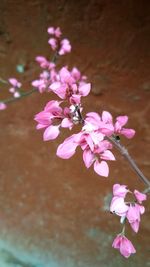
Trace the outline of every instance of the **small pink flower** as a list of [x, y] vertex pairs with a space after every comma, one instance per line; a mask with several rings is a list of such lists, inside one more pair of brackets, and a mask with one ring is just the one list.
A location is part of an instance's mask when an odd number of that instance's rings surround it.
[[54, 32], [55, 37], [59, 38], [62, 34], [62, 33], [59, 27], [57, 27]]
[[14, 94], [14, 98], [19, 98], [21, 96], [20, 92], [16, 91]]
[[55, 28], [53, 27], [49, 27], [47, 30], [48, 33], [52, 35], [54, 35], [55, 31]]
[[123, 127], [128, 121], [128, 116], [119, 116], [116, 118], [116, 122], [114, 126], [115, 126], [115, 133], [117, 134], [121, 134], [128, 138], [128, 139], [132, 138], [135, 134], [135, 130], [131, 129], [128, 129]]
[[139, 190], [134, 190], [134, 194], [137, 200], [140, 204], [147, 199], [147, 195], [138, 191]]
[[52, 50], [56, 50], [57, 48], [57, 42], [56, 38], [50, 38], [48, 41], [49, 45], [51, 46]]
[[119, 197], [123, 197], [124, 199], [126, 195], [129, 191], [130, 190], [126, 189], [127, 186], [126, 185], [114, 184], [113, 187], [113, 195]]
[[17, 90], [23, 85], [19, 82], [18, 81], [18, 80], [14, 78], [9, 78], [9, 80], [8, 78], [9, 82], [13, 87], [12, 86], [9, 90], [9, 92], [13, 94], [14, 98], [19, 98], [20, 96], [20, 92]]
[[19, 81], [15, 78], [10, 78], [8, 79], [10, 84], [15, 88], [19, 88], [23, 85], [19, 82], [17, 82]]
[[129, 206], [125, 204], [124, 197], [120, 197], [117, 196], [113, 197], [110, 205], [110, 210], [111, 212], [116, 214], [121, 217], [126, 216], [127, 212], [129, 208]]
[[126, 216], [133, 230], [133, 231], [137, 233], [139, 229], [140, 221], [140, 215], [144, 213], [145, 211], [145, 210], [144, 206], [142, 206], [138, 204], [134, 203], [136, 204], [130, 204], [129, 208], [127, 212], [127, 215]]
[[127, 258], [132, 254], [136, 253], [136, 251], [133, 245], [130, 240], [127, 239], [124, 235], [120, 234], [114, 239], [112, 246], [114, 248], [119, 250], [121, 254], [122, 255], [126, 258]]
[[5, 103], [1, 102], [0, 103], [0, 110], [4, 110], [8, 107], [7, 106]]
[[38, 123], [36, 127], [38, 129], [46, 128], [43, 134], [43, 140], [46, 141], [56, 139], [60, 132], [60, 127], [72, 129], [73, 125], [73, 124], [70, 117], [70, 113], [65, 111], [67, 110], [65, 109], [63, 110], [60, 106], [61, 102], [52, 100], [47, 103], [43, 111], [42, 111], [35, 115], [35, 118], [34, 118]]
[[62, 34], [60, 29], [58, 26], [56, 29], [53, 27], [49, 27], [47, 30], [47, 32], [51, 35], [55, 35], [55, 37], [59, 38], [61, 35]]
[[61, 47], [58, 53], [60, 55], [65, 55], [67, 53], [71, 52], [71, 45], [68, 39], [63, 39], [61, 42]]

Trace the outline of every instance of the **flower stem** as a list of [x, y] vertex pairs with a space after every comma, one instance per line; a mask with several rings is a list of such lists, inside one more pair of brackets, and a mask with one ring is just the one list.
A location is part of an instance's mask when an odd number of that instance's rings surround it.
[[16, 97], [11, 97], [6, 99], [0, 102], [4, 102], [2, 103], [7, 104], [21, 99], [22, 98], [32, 94], [32, 93], [37, 92], [39, 91], [35, 88], [30, 90], [29, 91], [20, 93], [20, 97], [14, 98]]
[[107, 140], [111, 142], [120, 152], [123, 156], [129, 163], [132, 168], [136, 173], [139, 177], [142, 182], [149, 188], [145, 189], [147, 193], [150, 189], [150, 181], [149, 181], [138, 167], [137, 165], [130, 155], [127, 150], [120, 142], [120, 141], [117, 140], [113, 137], [107, 137]]

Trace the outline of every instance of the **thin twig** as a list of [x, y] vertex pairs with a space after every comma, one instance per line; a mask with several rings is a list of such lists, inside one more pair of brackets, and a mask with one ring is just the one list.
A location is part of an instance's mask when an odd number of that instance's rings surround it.
[[106, 139], [112, 143], [120, 152], [129, 163], [132, 168], [136, 173], [144, 184], [148, 186], [149, 187], [145, 190], [150, 190], [150, 181], [149, 181], [138, 167], [137, 165], [130, 155], [127, 150], [120, 142], [120, 141], [117, 140], [113, 137], [106, 137]]
[[35, 88], [31, 90], [20, 94], [20, 97], [14, 98], [16, 97], [11, 97], [6, 99], [2, 101], [1, 102], [5, 104], [7, 104], [21, 99], [22, 98], [32, 94], [32, 93], [37, 92], [39, 91]]

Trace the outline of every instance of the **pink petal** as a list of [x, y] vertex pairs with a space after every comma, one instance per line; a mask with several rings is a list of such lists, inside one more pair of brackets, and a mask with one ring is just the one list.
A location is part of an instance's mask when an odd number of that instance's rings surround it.
[[62, 99], [65, 99], [66, 98], [66, 94], [67, 86], [66, 84], [62, 84], [59, 82], [55, 82], [51, 84], [49, 88], [55, 93]]
[[116, 215], [123, 217], [121, 216], [125, 216], [129, 208], [126, 204], [125, 205], [124, 198], [122, 197], [113, 197], [110, 205], [110, 211], [113, 213], [118, 214]]
[[124, 129], [121, 129], [120, 133], [129, 139], [133, 138], [133, 137], [135, 134], [135, 130], [131, 129], [127, 129], [123, 128]]
[[147, 199], [147, 195], [138, 191], [139, 190], [134, 190], [134, 194], [137, 200], [141, 205], [142, 201], [145, 201]]
[[103, 122], [112, 124], [113, 118], [112, 120], [112, 115], [108, 112], [107, 111], [103, 111], [102, 114], [102, 120]]
[[90, 151], [92, 150], [86, 149], [88, 150], [85, 149], [83, 153], [83, 160], [84, 162], [86, 167], [88, 168], [92, 165], [94, 157], [94, 154]]
[[123, 127], [128, 121], [128, 116], [118, 116], [116, 119], [120, 126]]
[[51, 125], [49, 127], [48, 126], [44, 132], [43, 137], [43, 139], [44, 141], [53, 140], [59, 135], [60, 131], [59, 130], [59, 126], [55, 126]]
[[72, 129], [73, 125], [72, 121], [68, 118], [64, 118], [61, 123], [61, 127], [66, 128]]
[[117, 236], [114, 240], [112, 244], [112, 247], [118, 249], [120, 249], [120, 244], [122, 239], [121, 235], [117, 235]]
[[89, 83], [85, 84], [79, 87], [79, 94], [83, 96], [87, 96], [89, 93], [91, 89], [91, 85], [92, 84]]
[[113, 154], [110, 150], [106, 150], [101, 154], [100, 158], [101, 156], [101, 159], [108, 160], [113, 160], [114, 162], [115, 158]]
[[62, 33], [59, 27], [57, 27], [54, 32], [55, 35], [58, 39], [60, 37]]
[[8, 80], [12, 86], [13, 85], [15, 87], [16, 87], [18, 82], [16, 78], [9, 78]]
[[124, 236], [123, 236], [121, 241], [120, 244], [120, 253], [126, 258], [127, 258], [132, 254], [136, 253], [136, 251], [130, 240], [129, 240]]
[[76, 151], [76, 149], [78, 145], [78, 144], [74, 142], [74, 139], [75, 135], [72, 135], [72, 136], [66, 139], [63, 143], [58, 146], [56, 155], [61, 158], [66, 159], [68, 159], [74, 155]]
[[131, 227], [136, 234], [139, 230], [139, 228], [140, 222], [137, 220], [131, 223], [130, 224]]
[[123, 197], [124, 199], [126, 195], [129, 191], [130, 190], [126, 189], [127, 186], [126, 185], [114, 184], [113, 189], [113, 195], [119, 197]]
[[109, 169], [108, 165], [105, 161], [101, 161], [100, 164], [98, 160], [96, 160], [94, 164], [94, 170], [97, 174], [101, 176], [108, 177], [109, 173]]

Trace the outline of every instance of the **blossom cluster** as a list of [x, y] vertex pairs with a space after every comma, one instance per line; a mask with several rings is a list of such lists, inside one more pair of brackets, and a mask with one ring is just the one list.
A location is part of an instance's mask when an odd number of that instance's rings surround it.
[[[58, 56], [61, 56], [71, 52], [71, 45], [68, 39], [62, 39], [61, 36], [62, 35], [61, 31], [59, 27], [55, 28], [53, 27], [49, 27], [47, 31], [50, 36], [51, 36], [48, 42], [48, 43], [54, 52], [55, 50], [55, 55], [52, 61], [47, 60], [44, 56], [38, 56], [37, 55], [36, 60], [42, 69], [42, 71], [39, 76], [39, 79], [35, 80], [32, 82], [32, 86], [37, 88], [38, 89], [40, 93], [51, 90], [50, 85], [55, 82], [59, 82], [59, 78], [61, 79], [62, 76], [62, 80], [64, 75], [60, 73], [59, 75], [56, 70], [56, 66], [55, 62]], [[72, 75], [73, 75], [78, 78], [79, 73], [74, 68]], [[52, 86], [56, 86], [55, 84]]]
[[[137, 233], [139, 229], [141, 219], [141, 215], [145, 212], [145, 208], [142, 204], [142, 202], [146, 200], [147, 197], [146, 194], [142, 193], [135, 189], [132, 193], [129, 189], [128, 190], [126, 185], [115, 184], [113, 187], [113, 197], [110, 206], [110, 210], [111, 212], [116, 214], [116, 215], [120, 216], [120, 222], [125, 225], [126, 222], [128, 222], [135, 233]], [[128, 258], [131, 254], [136, 252], [130, 240], [127, 239], [124, 234], [125, 230], [125, 228], [123, 228], [123, 233], [119, 234], [115, 239], [112, 246], [117, 249], [121, 251], [120, 252], [124, 257]], [[132, 196], [133, 200], [128, 202], [124, 199], [126, 198], [127, 194], [129, 194]]]
[[[20, 89], [22, 85], [16, 78], [10, 78], [9, 77], [8, 82], [11, 86], [8, 90], [13, 96], [13, 98], [20, 98], [21, 96]], [[1, 101], [0, 102], [0, 110], [5, 110], [7, 108], [7, 104], [5, 102]]]

